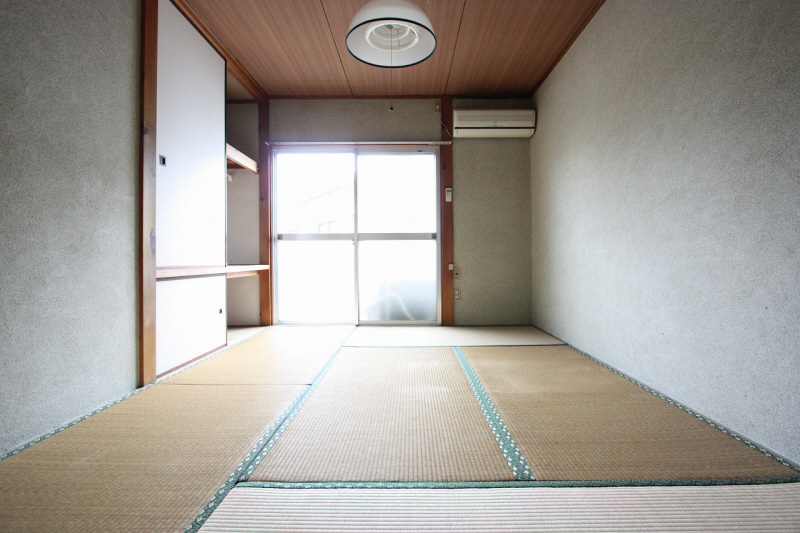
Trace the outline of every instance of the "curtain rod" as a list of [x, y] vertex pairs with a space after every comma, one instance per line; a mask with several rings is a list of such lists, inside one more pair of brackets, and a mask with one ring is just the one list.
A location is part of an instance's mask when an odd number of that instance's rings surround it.
[[434, 146], [451, 145], [453, 141], [348, 141], [308, 142], [294, 142], [282, 141], [274, 142], [264, 142], [269, 146], [307, 146], [348, 145], [400, 145], [423, 146]]

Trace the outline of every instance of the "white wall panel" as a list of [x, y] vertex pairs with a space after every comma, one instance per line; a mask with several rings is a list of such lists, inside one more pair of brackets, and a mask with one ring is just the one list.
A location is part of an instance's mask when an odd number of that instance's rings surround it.
[[158, 281], [156, 288], [156, 326], [158, 334], [156, 341], [157, 358], [156, 371], [160, 374], [181, 365], [226, 343], [226, 276], [216, 276]]
[[227, 243], [228, 253], [227, 260], [229, 264], [259, 264], [259, 190], [258, 175], [248, 170], [242, 169], [233, 169], [229, 171], [232, 180], [228, 182], [227, 201], [228, 210], [227, 215]]
[[239, 326], [255, 326], [260, 325], [260, 281], [259, 276], [249, 276], [245, 277], [233, 278], [227, 280], [227, 302], [228, 324]]
[[157, 152], [166, 158], [166, 166], [157, 165], [156, 208], [157, 266], [221, 265], [225, 263], [225, 62], [168, 0], [160, 0], [158, 25]]

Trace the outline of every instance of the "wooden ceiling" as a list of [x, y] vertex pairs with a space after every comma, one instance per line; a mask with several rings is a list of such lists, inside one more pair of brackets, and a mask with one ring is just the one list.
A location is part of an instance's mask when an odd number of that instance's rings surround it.
[[174, 2], [236, 60], [229, 62], [229, 70], [245, 87], [257, 85], [262, 96], [357, 96], [425, 96], [445, 95], [479, 97], [530, 97], [564, 54], [605, 0], [413, 0], [430, 18], [437, 40], [437, 49], [430, 59], [418, 65], [392, 70], [368, 66], [354, 59], [345, 48], [345, 37], [352, 17], [368, 0], [182, 0]]

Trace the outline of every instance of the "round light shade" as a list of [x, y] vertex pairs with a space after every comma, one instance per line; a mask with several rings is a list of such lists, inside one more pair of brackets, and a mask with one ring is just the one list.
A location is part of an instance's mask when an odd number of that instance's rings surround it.
[[372, 0], [358, 11], [352, 21], [346, 38], [347, 49], [356, 59], [373, 66], [392, 68], [406, 67], [420, 63], [432, 55], [436, 47], [436, 39], [430, 21], [421, 9], [407, 0]]

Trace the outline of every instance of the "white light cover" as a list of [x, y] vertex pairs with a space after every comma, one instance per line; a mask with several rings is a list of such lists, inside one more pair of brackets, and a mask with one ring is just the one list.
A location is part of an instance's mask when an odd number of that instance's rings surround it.
[[357, 12], [350, 25], [346, 39], [347, 50], [357, 59], [372, 66], [392, 68], [406, 67], [420, 63], [432, 55], [436, 47], [436, 40], [430, 20], [421, 9], [407, 0], [372, 0]]

